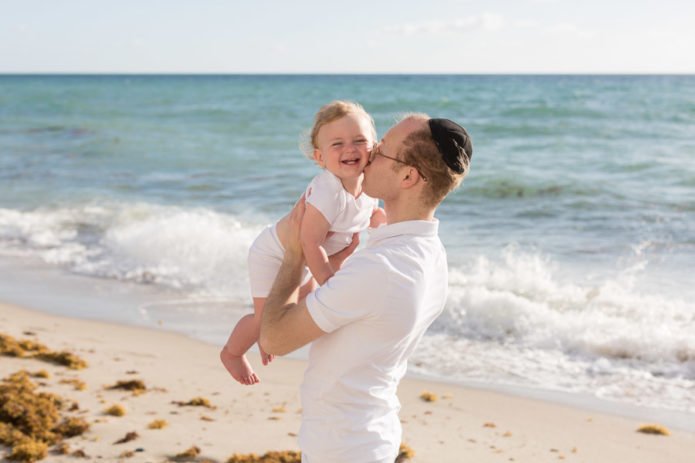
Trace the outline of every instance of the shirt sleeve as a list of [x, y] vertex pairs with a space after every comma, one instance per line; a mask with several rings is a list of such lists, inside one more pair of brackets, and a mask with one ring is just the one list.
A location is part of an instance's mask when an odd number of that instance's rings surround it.
[[315, 177], [308, 186], [305, 195], [307, 203], [315, 207], [324, 217], [331, 226], [345, 207], [344, 200], [344, 190], [338, 180], [329, 172], [325, 171]]
[[362, 256], [356, 254], [346, 261], [344, 266], [323, 285], [307, 296], [306, 301], [308, 310], [312, 318], [319, 328], [325, 332], [331, 332], [349, 323], [376, 315], [382, 306], [386, 287], [384, 278], [387, 273], [382, 262], [375, 256]]

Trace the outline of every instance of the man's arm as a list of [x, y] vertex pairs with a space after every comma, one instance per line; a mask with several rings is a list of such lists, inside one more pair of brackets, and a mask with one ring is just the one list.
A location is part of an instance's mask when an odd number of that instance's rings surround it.
[[290, 213], [289, 229], [283, 262], [264, 306], [261, 318], [260, 345], [268, 354], [283, 355], [289, 353], [325, 334], [316, 324], [309, 313], [304, 299], [298, 302], [298, 288], [301, 282], [301, 276], [304, 263], [304, 257], [300, 240], [300, 231], [302, 219], [305, 211], [305, 201], [303, 196]]

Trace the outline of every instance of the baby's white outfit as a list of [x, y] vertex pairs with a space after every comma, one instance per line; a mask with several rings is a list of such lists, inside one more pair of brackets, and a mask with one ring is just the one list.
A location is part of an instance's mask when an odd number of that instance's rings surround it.
[[[329, 235], [323, 245], [328, 256], [333, 255], [351, 244], [353, 234], [368, 228], [373, 211], [378, 207], [378, 200], [370, 197], [363, 193], [356, 198], [345, 190], [340, 179], [325, 169], [311, 181], [305, 193], [306, 202], [316, 208], [330, 224]], [[265, 228], [250, 247], [248, 258], [248, 265], [252, 297], [267, 297], [281, 265], [284, 255], [284, 249], [278, 237], [276, 229], [276, 223]], [[302, 284], [306, 283], [311, 275], [306, 267], [302, 277]]]

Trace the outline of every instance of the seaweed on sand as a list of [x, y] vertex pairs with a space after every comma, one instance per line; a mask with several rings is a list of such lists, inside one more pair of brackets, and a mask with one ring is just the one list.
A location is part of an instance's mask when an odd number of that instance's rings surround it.
[[25, 371], [19, 371], [4, 379], [0, 385], [0, 442], [12, 448], [8, 459], [30, 463], [45, 458], [48, 446], [57, 443], [64, 438], [82, 434], [89, 428], [89, 424], [78, 418], [68, 418], [59, 424], [60, 416], [60, 410], [67, 401], [56, 395], [44, 392], [36, 392], [36, 386], [30, 379], [30, 374]]
[[201, 406], [206, 407], [211, 409], [215, 409], [216, 407], [212, 405], [208, 399], [204, 397], [197, 397], [192, 399], [187, 402], [179, 401], [172, 401], [172, 403], [181, 406]]
[[112, 390], [118, 389], [123, 390], [132, 391], [136, 396], [147, 391], [147, 387], [143, 381], [138, 379], [132, 380], [119, 380], [113, 385], [106, 388]]
[[44, 345], [29, 339], [18, 340], [4, 333], [0, 333], [0, 354], [8, 356], [23, 358], [33, 358], [65, 366], [71, 369], [82, 369], [87, 367], [87, 362], [75, 355], [67, 351], [52, 351]]

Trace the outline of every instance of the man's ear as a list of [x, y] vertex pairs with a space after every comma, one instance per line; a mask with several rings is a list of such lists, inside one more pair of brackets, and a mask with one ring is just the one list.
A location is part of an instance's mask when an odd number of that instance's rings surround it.
[[407, 189], [412, 187], [416, 185], [421, 178], [420, 174], [419, 174], [418, 170], [413, 167], [409, 166], [405, 166], [403, 170], [403, 175], [401, 183], [403, 188]]
[[325, 168], [325, 163], [323, 160], [323, 156], [321, 150], [317, 149], [314, 149], [313, 152], [314, 157], [317, 163], [323, 168]]

